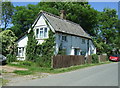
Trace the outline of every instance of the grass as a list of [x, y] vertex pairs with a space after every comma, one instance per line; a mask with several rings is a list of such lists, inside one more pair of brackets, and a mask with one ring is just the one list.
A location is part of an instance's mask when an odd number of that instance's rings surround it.
[[15, 73], [19, 75], [29, 75], [33, 73], [34, 72], [32, 72], [28, 70], [23, 71], [25, 70], [16, 70], [12, 73]]
[[19, 75], [28, 75], [33, 74], [37, 72], [50, 73], [54, 74], [67, 72], [72, 71], [79, 69], [83, 69], [84, 68], [98, 65], [105, 64], [109, 64], [110, 63], [108, 60], [107, 62], [103, 62], [94, 64], [88, 64], [73, 66], [65, 68], [54, 69], [52, 68], [38, 67], [33, 64], [33, 66], [27, 66], [16, 64], [9, 64], [10, 66], [14, 66], [19, 67], [26, 68], [29, 69], [24, 71], [18, 70], [16, 70], [13, 72]]
[[5, 84], [9, 82], [9, 81], [5, 79], [1, 78], [0, 79], [0, 86], [2, 86], [7, 85]]

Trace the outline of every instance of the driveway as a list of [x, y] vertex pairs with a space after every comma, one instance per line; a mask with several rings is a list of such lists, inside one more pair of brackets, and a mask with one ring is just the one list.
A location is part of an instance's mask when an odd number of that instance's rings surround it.
[[32, 80], [28, 81], [21, 82], [13, 84], [13, 86], [118, 86], [118, 63], [113, 63], [109, 64], [106, 64], [97, 66], [89, 67], [84, 69], [80, 69], [75, 71], [63, 73], [61, 74], [52, 75], [45, 78]]

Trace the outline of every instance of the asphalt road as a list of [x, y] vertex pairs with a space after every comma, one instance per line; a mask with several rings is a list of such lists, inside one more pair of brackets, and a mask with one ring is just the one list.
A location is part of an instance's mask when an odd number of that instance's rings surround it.
[[36, 79], [22, 82], [20, 83], [14, 84], [14, 86], [118, 86], [118, 63], [112, 63], [110, 64], [106, 64], [97, 66], [89, 67], [84, 69], [80, 69], [75, 71], [63, 73], [61, 74], [51, 75], [45, 78], [40, 79]]

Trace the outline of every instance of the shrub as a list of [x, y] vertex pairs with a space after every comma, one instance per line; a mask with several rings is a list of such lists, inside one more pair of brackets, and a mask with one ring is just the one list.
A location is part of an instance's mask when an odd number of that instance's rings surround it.
[[107, 60], [108, 62], [109, 58], [106, 54], [106, 62]]
[[99, 63], [98, 55], [96, 54], [92, 54], [92, 63]]
[[40, 56], [38, 57], [37, 58], [36, 65], [40, 67], [50, 67], [51, 65], [51, 59], [48, 57], [44, 56]]
[[16, 55], [8, 54], [7, 57], [7, 63], [15, 62], [16, 60]]
[[19, 63], [21, 64], [19, 65], [31, 66], [33, 65], [33, 63], [29, 61], [24, 61]]

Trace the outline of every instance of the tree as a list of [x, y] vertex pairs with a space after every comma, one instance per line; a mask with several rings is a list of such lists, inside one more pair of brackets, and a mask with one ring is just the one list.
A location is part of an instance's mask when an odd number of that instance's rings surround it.
[[96, 27], [98, 20], [97, 21], [97, 16], [96, 16], [98, 12], [92, 8], [90, 6], [88, 3], [89, 2], [41, 2], [39, 3], [38, 4], [38, 8], [51, 13], [58, 15], [60, 15], [60, 10], [64, 10], [65, 12], [66, 17], [64, 17], [68, 20], [70, 20], [76, 23], [80, 24], [80, 27], [81, 25], [83, 29], [88, 33], [93, 36], [95, 35], [95, 32], [94, 27]]
[[[15, 7], [15, 14], [14, 14], [12, 19], [13, 19], [12, 23], [15, 25], [12, 27], [12, 29], [18, 37], [24, 32], [28, 30], [33, 23], [35, 19], [38, 15], [36, 14], [38, 14], [40, 10], [46, 11], [56, 15], [60, 16], [60, 10], [65, 10], [66, 14], [66, 19], [69, 20], [70, 20], [81, 25], [85, 31], [89, 33], [89, 34], [93, 36], [94, 34], [95, 36], [95, 32], [94, 27], [96, 26], [97, 22], [97, 17], [96, 19], [97, 11], [90, 7], [87, 2], [41, 2], [36, 5], [32, 5], [30, 4], [26, 6], [19, 6]], [[17, 31], [16, 29], [17, 27]]]
[[[30, 3], [27, 7], [23, 6], [16, 6], [15, 8], [15, 12], [13, 16], [12, 17], [12, 22], [14, 26], [11, 28], [13, 32], [14, 32], [17, 37], [20, 37], [24, 32], [28, 31], [29, 27], [30, 28], [34, 21], [37, 16], [38, 12], [36, 6], [34, 5], [30, 5]], [[37, 14], [36, 12], [37, 10]]]
[[1, 45], [0, 46], [3, 46], [1, 47], [0, 47], [0, 51], [2, 51], [2, 54], [6, 56], [8, 54], [16, 54], [16, 43], [15, 42], [17, 38], [14, 33], [10, 30], [7, 30], [0, 32], [0, 38], [3, 38], [1, 39], [0, 40], [1, 44], [0, 42]]
[[109, 55], [113, 53], [113, 51], [115, 51], [117, 49], [115, 41], [118, 41], [118, 31], [116, 27], [118, 19], [116, 14], [116, 10], [112, 9], [106, 9], [106, 8], [102, 11], [104, 12], [99, 12], [99, 16], [98, 19], [99, 21], [96, 34], [97, 35], [95, 39], [95, 41], [97, 48], [97, 53], [101, 54], [103, 53], [107, 53]]
[[11, 23], [12, 17], [14, 10], [14, 5], [13, 7], [12, 3], [7, 1], [8, 2], [2, 2], [2, 25], [5, 31], [6, 29], [9, 25]]
[[37, 42], [37, 40], [35, 38], [33, 29], [32, 28], [29, 34], [28, 32], [28, 38], [26, 50], [26, 59], [29, 61], [35, 61], [36, 56], [35, 58], [36, 54]]

